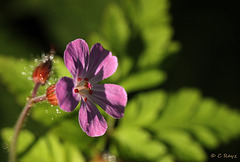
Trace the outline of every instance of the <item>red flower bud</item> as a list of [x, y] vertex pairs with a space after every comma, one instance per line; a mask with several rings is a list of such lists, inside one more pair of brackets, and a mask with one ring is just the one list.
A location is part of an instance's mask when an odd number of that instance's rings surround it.
[[46, 62], [39, 63], [41, 64], [37, 66], [34, 71], [32, 76], [33, 80], [35, 83], [35, 84], [39, 83], [43, 85], [44, 84], [45, 84], [50, 75], [51, 70], [52, 66], [52, 62], [49, 58]]
[[55, 90], [56, 85], [52, 85], [48, 87], [46, 92], [46, 96], [50, 104], [54, 105], [58, 105], [58, 102]]

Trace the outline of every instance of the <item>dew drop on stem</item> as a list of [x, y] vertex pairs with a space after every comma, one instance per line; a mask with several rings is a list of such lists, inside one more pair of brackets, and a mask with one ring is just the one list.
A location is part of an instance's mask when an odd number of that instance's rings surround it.
[[25, 72], [20, 73], [23, 75], [24, 75], [28, 74]]

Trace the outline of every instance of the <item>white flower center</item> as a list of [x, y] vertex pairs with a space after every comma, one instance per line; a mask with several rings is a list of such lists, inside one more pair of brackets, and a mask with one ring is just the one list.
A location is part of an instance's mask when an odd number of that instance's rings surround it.
[[79, 93], [80, 95], [85, 97], [84, 100], [86, 101], [87, 99], [86, 94], [90, 94], [90, 95], [94, 92], [91, 90], [92, 86], [91, 83], [90, 83], [88, 78], [86, 78], [83, 80], [80, 78], [77, 79], [78, 82], [74, 90], [75, 93]]

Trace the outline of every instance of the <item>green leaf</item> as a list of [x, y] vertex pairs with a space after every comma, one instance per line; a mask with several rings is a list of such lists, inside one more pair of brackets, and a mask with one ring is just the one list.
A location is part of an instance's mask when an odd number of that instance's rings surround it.
[[65, 161], [74, 162], [82, 162], [86, 161], [84, 157], [81, 153], [80, 154], [77, 147], [75, 147], [77, 146], [72, 144], [66, 143], [64, 145], [66, 153], [66, 158], [67, 160]]
[[174, 94], [169, 97], [169, 100], [160, 119], [159, 118], [159, 123], [163, 123], [166, 121], [178, 121], [179, 124], [181, 124], [180, 121], [184, 121], [188, 120], [188, 121], [192, 119], [195, 112], [197, 108], [196, 106], [200, 101], [200, 92], [194, 89], [181, 89], [181, 90]]
[[0, 74], [1, 84], [4, 84], [12, 95], [14, 96], [19, 105], [24, 105], [26, 101], [26, 97], [30, 95], [31, 90], [33, 87], [33, 82], [31, 79], [32, 69], [33, 71], [32, 66], [29, 61], [22, 59], [13, 58], [13, 57], [0, 56]]
[[[239, 122], [240, 124], [240, 115], [238, 111], [231, 110], [227, 105], [218, 103], [212, 99], [207, 98], [203, 98], [199, 90], [185, 88], [173, 93], [168, 94], [163, 91], [158, 90], [150, 92], [146, 92], [138, 94], [131, 99], [127, 105], [124, 118], [119, 121], [119, 126], [116, 131], [119, 132], [115, 138], [118, 142], [115, 148], [125, 148], [126, 143], [131, 143], [132, 134], [131, 136], [130, 132], [125, 132], [122, 130], [133, 130], [137, 132], [139, 136], [143, 136], [139, 134], [151, 134], [150, 140], [164, 144], [167, 149], [167, 153], [158, 157], [157, 161], [163, 161], [164, 157], [169, 157], [169, 161], [206, 161], [207, 155], [203, 148], [214, 149], [222, 143], [226, 143], [232, 139], [239, 137], [240, 131]], [[126, 151], [132, 153], [134, 148], [129, 146]], [[126, 157], [125, 153], [120, 153], [119, 157]]]
[[40, 102], [42, 103], [37, 103], [35, 107], [31, 109], [31, 117], [35, 120], [45, 125], [45, 126], [50, 125], [55, 122], [61, 120], [68, 114], [64, 111], [60, 109], [58, 105], [56, 106], [51, 105], [47, 102]]
[[136, 33], [136, 28], [139, 31], [144, 43], [143, 50], [140, 54], [137, 64], [138, 68], [143, 69], [147, 67], [153, 67], [157, 66], [170, 54], [179, 50], [179, 46], [171, 40], [173, 33], [173, 31], [170, 25], [170, 18], [168, 10], [169, 10], [169, 2], [166, 0], [152, 0], [150, 2], [143, 0], [136, 1], [134, 0], [125, 0], [124, 6], [126, 13], [126, 17], [128, 17], [133, 26], [134, 31], [131, 33]]
[[216, 148], [219, 144], [220, 141], [218, 139], [212, 131], [206, 127], [199, 125], [198, 127], [197, 125], [193, 127], [192, 126], [191, 131], [197, 140], [202, 144], [203, 144], [203, 146], [207, 148], [212, 149]]
[[[62, 143], [58, 137], [50, 133], [49, 133], [44, 136], [43, 136], [39, 139], [38, 140], [29, 152], [20, 158], [19, 160], [26, 162], [33, 162], [31, 161], [40, 162], [44, 161], [55, 162], [55, 161], [62, 162], [68, 161], [70, 162], [74, 162], [76, 161], [81, 162], [86, 161], [76, 147], [71, 144], [67, 143]], [[29, 145], [34, 141], [34, 136], [30, 131], [26, 130], [22, 130], [19, 135], [17, 153], [24, 151], [27, 147]], [[9, 140], [12, 135], [13, 131], [12, 129], [6, 128], [8, 129], [3, 129], [1, 132], [1, 136], [3, 137], [4, 141], [9, 143]]]
[[172, 42], [170, 40], [172, 33], [171, 28], [167, 26], [168, 27], [160, 27], [152, 28], [148, 30], [145, 30], [143, 34], [144, 34], [143, 38], [145, 38], [146, 46], [145, 50], [142, 53], [138, 60], [138, 67], [143, 69], [147, 67], [150, 67], [157, 66], [166, 58], [169, 53], [168, 54], [168, 49], [172, 46]]
[[[232, 111], [229, 107], [224, 104], [221, 104], [217, 103], [211, 99], [204, 99], [201, 105], [194, 121], [194, 122], [199, 123], [206, 126], [214, 132], [219, 139], [219, 140], [224, 142], [228, 142], [230, 138], [238, 137], [240, 131], [240, 127], [236, 123], [240, 123], [240, 113], [237, 111]], [[208, 106], [212, 104], [212, 107]], [[208, 114], [205, 113], [208, 112]], [[205, 114], [207, 115], [202, 115]]]
[[141, 27], [142, 28], [150, 28], [150, 27], [169, 23], [170, 19], [168, 11], [169, 7], [169, 2], [166, 0], [151, 0], [151, 2], [149, 2], [142, 0], [137, 1], [135, 0], [125, 0], [127, 11], [129, 14], [129, 16], [134, 24]]
[[159, 85], [165, 81], [166, 79], [166, 74], [163, 72], [159, 70], [153, 69], [154, 70], [143, 71], [133, 74], [125, 79], [121, 82], [119, 84], [125, 88], [128, 93], [131, 92], [133, 92], [139, 90], [143, 90], [155, 87]]
[[[84, 161], [82, 157], [80, 152], [78, 152], [79, 156], [74, 156], [79, 159], [73, 159], [70, 157], [69, 159], [69, 154], [72, 155], [69, 152], [69, 150], [67, 150], [65, 145], [61, 143], [59, 139], [57, 137], [50, 134], [46, 136], [41, 138], [30, 151], [27, 155], [28, 156], [23, 156], [22, 161], [33, 161], [33, 160], [37, 162], [38, 161], [50, 161], [54, 162], [55, 161], [62, 162], [67, 161], [72, 162], [69, 160], [81, 161], [79, 162]], [[67, 145], [67, 146], [74, 150], [74, 154], [76, 155], [76, 148], [74, 147], [71, 148], [71, 145]]]
[[[134, 100], [130, 100], [127, 107], [124, 113], [128, 116], [121, 119], [121, 126], [128, 127], [130, 124], [131, 128], [133, 125], [140, 126], [147, 128], [148, 126], [153, 124], [153, 122], [155, 122], [159, 116], [159, 115], [164, 107], [166, 99], [166, 93], [163, 91], [154, 91], [150, 92], [145, 92], [147, 93], [137, 95]], [[151, 105], [148, 104], [151, 103]]]
[[169, 147], [169, 151], [171, 151], [176, 157], [179, 161], [205, 161], [206, 159], [207, 158], [203, 148], [201, 146], [198, 142], [193, 140], [191, 136], [187, 133], [182, 131], [176, 130], [178, 129], [173, 130], [169, 129], [164, 129], [166, 130], [163, 130], [159, 133], [157, 135], [159, 139], [160, 140], [166, 143]]
[[[145, 92], [147, 93], [137, 95], [134, 99], [129, 102], [126, 108], [125, 114], [124, 118], [120, 120], [119, 126], [114, 134], [114, 138], [117, 142], [116, 146], [118, 151], [117, 155], [124, 159], [141, 161], [145, 160], [150, 161], [154, 161], [159, 160], [164, 157], [166, 153], [164, 145], [160, 141], [154, 140], [146, 129], [156, 121], [160, 114], [162, 109], [165, 104], [166, 97], [166, 93], [163, 91], [154, 91], [150, 92]], [[151, 103], [151, 105], [148, 104]]]
[[112, 49], [114, 49], [118, 51], [124, 51], [130, 32], [128, 25], [123, 12], [119, 6], [113, 3], [111, 3], [105, 10], [105, 12], [103, 16], [103, 23], [102, 30], [104, 38], [111, 44]]
[[[174, 136], [167, 141], [172, 144], [173, 150], [175, 146], [177, 150], [195, 150], [195, 152], [189, 153], [186, 152], [186, 154], [190, 154], [197, 157], [188, 157], [188, 160], [204, 160], [202, 153], [199, 148], [201, 145], [212, 149], [217, 147], [221, 143], [226, 142], [240, 134], [240, 128], [236, 123], [240, 123], [240, 117], [239, 112], [234, 112], [229, 109], [226, 105], [219, 104], [215, 101], [211, 99], [206, 98], [202, 98], [200, 92], [194, 89], [183, 89], [170, 96], [160, 117], [150, 128], [153, 131], [158, 135], [160, 140], [163, 140], [161, 134], [169, 130], [173, 131]], [[187, 137], [189, 144], [195, 138], [200, 145], [195, 148], [180, 148], [174, 140], [175, 136], [178, 136], [175, 131], [178, 131], [181, 130], [188, 133], [188, 135], [182, 135], [182, 133], [179, 134], [180, 138], [187, 141]], [[187, 160], [187, 155], [184, 155], [184, 153], [176, 152], [175, 153], [178, 159], [183, 160]], [[172, 132], [164, 134], [164, 137], [167, 136]], [[192, 137], [189, 137], [191, 133]], [[191, 146], [195, 146], [192, 143]]]
[[114, 3], [110, 3], [103, 14], [103, 18], [100, 32], [98, 33], [94, 32], [91, 36], [92, 40], [103, 42], [110, 51], [111, 49], [113, 53], [119, 57], [125, 56], [127, 54], [138, 62], [135, 64], [136, 69], [140, 69], [151, 68], [159, 66], [164, 59], [171, 54], [176, 53], [180, 48], [179, 43], [171, 40], [173, 33], [170, 22], [170, 17], [168, 12], [169, 6], [169, 2], [165, 0], [153, 0], [150, 2], [142, 0], [137, 1], [133, 0], [125, 0], [118, 4]]
[[123, 158], [127, 160], [146, 161], [150, 161], [148, 160], [154, 161], [155, 158], [155, 160], [166, 153], [166, 149], [164, 145], [161, 143], [157, 141], [151, 140], [151, 139], [150, 135], [146, 132], [140, 129], [136, 128], [121, 128], [123, 129], [118, 129], [118, 131], [114, 133], [114, 139], [119, 143], [118, 147], [119, 151], [119, 155]]
[[175, 161], [175, 157], [174, 159], [173, 155], [168, 154], [164, 156], [159, 159], [158, 162], [174, 162]]
[[94, 139], [86, 135], [82, 130], [80, 126], [78, 121], [78, 117], [77, 116], [73, 116], [70, 120], [68, 119], [63, 122], [59, 123], [60, 124], [52, 129], [52, 130], [54, 134], [59, 136], [60, 138], [69, 143], [77, 145], [81, 150], [88, 150], [90, 144], [94, 143]]
[[[25, 129], [23, 129], [20, 134], [18, 139], [17, 150], [18, 153], [23, 151], [24, 150], [28, 147], [28, 145], [32, 143], [34, 139], [34, 135], [27, 130]], [[1, 136], [3, 140], [4, 141], [6, 146], [10, 146], [10, 143], [13, 137], [13, 129], [11, 128], [5, 128], [1, 130]]]

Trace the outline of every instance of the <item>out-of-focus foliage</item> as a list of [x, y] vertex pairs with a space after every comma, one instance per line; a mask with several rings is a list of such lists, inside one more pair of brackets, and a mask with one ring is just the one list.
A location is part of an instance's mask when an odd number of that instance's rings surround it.
[[[93, 33], [89, 40], [93, 44], [96, 42], [102, 42], [104, 46], [113, 51], [119, 58], [119, 65], [117, 73], [109, 80], [113, 81], [117, 81], [126, 88], [128, 92], [130, 92], [152, 88], [162, 83], [166, 79], [166, 75], [162, 70], [158, 68], [161, 64], [162, 60], [179, 49], [178, 43], [171, 40], [172, 34], [172, 29], [170, 26], [170, 18], [167, 11], [169, 5], [166, 0], [152, 0], [151, 3], [144, 1], [125, 0], [118, 3], [111, 3], [104, 12], [104, 16], [100, 33]], [[160, 7], [153, 7], [158, 6]]]
[[[226, 143], [240, 135], [240, 129], [238, 125], [240, 121], [240, 113], [232, 110], [226, 105], [218, 103], [213, 99], [202, 97], [199, 90], [186, 88], [170, 93], [158, 88], [167, 78], [166, 72], [161, 69], [161, 65], [167, 57], [179, 50], [179, 44], [172, 40], [173, 31], [170, 25], [169, 4], [167, 0], [121, 0], [112, 1], [108, 0], [91, 2], [74, 0], [70, 1], [65, 0], [57, 1], [32, 1], [26, 0], [21, 2], [23, 7], [17, 7], [20, 2], [13, 3], [11, 7], [19, 17], [29, 13], [38, 17], [45, 26], [47, 32], [54, 43], [63, 50], [67, 43], [79, 37], [86, 39], [90, 47], [96, 42], [100, 43], [118, 57], [118, 70], [114, 75], [102, 82], [115, 83], [122, 85], [130, 95], [123, 119], [115, 120], [103, 113], [109, 127], [107, 132], [104, 136], [97, 138], [88, 137], [81, 129], [78, 123], [78, 110], [68, 113], [63, 111], [57, 106], [51, 106], [46, 102], [36, 104], [31, 110], [23, 130], [20, 135], [18, 149], [18, 158], [24, 161], [61, 161], [88, 161], [99, 158], [108, 158], [98, 155], [105, 155], [106, 152], [119, 160], [134, 161], [204, 161], [208, 158], [205, 149], [215, 149], [222, 143]], [[1, 103], [1, 138], [5, 149], [2, 159], [6, 160], [7, 152], [13, 129], [13, 125], [26, 101], [26, 97], [30, 95], [33, 84], [31, 77], [32, 72], [41, 59], [26, 58], [33, 50], [31, 43], [19, 36], [12, 40], [13, 34], [5, 26], [0, 26], [0, 40], [4, 46], [0, 50], [0, 89], [3, 93]], [[38, 95], [44, 94], [48, 85], [56, 83], [61, 76], [71, 76], [65, 66], [62, 57], [54, 57], [53, 74], [48, 83], [40, 88]]]
[[[240, 115], [236, 112], [231, 112], [229, 108], [225, 105], [219, 104], [211, 98], [202, 98], [200, 92], [194, 89], [183, 89], [173, 94], [169, 94], [162, 90], [158, 90], [137, 94], [134, 98], [130, 100], [126, 108], [125, 117], [119, 121], [119, 124], [110, 136], [111, 142], [109, 151], [120, 158], [126, 160], [136, 160], [161, 161], [166, 160], [173, 161], [177, 160], [196, 161], [202, 161], [206, 160], [207, 156], [203, 148], [205, 147], [211, 149], [215, 148], [222, 142], [228, 142], [230, 138], [237, 137], [240, 132], [239, 126], [234, 123], [240, 123]], [[21, 135], [19, 142], [19, 153], [22, 160], [31, 161], [32, 159], [50, 161], [58, 161], [58, 158], [64, 159], [73, 160], [79, 159], [83, 160], [82, 154], [88, 157], [92, 157], [96, 154], [102, 151], [107, 135], [97, 139], [86, 136], [81, 130], [77, 121], [77, 111], [67, 114], [56, 107], [52, 107], [45, 103], [41, 103], [32, 109], [31, 115], [31, 119], [27, 125], [28, 130], [24, 131]], [[2, 80], [12, 93], [16, 93], [20, 96], [28, 95], [21, 88], [26, 86], [20, 84], [29, 84], [30, 80], [26, 78], [25, 73], [21, 74], [21, 71], [35, 64], [33, 61], [20, 61], [17, 69], [12, 65], [16, 65], [17, 59], [6, 57], [1, 57], [1, 60], [7, 60], [8, 66], [1, 61], [1, 71]], [[57, 77], [61, 75], [69, 75], [69, 71], [63, 70], [64, 66], [61, 58], [55, 58], [54, 66], [56, 67], [53, 76]], [[1, 132], [3, 139], [8, 142], [12, 129], [3, 129]], [[16, 82], [12, 76], [19, 74], [23, 76], [22, 82]], [[20, 105], [24, 105], [24, 97], [18, 98]], [[38, 150], [45, 150], [40, 154], [45, 156], [39, 156]], [[61, 152], [62, 157], [56, 156]], [[55, 79], [49, 81], [51, 84]], [[8, 69], [6, 73], [4, 67]], [[64, 143], [59, 142], [59, 140], [64, 141]], [[77, 153], [80, 149], [82, 153]], [[51, 157], [48, 153], [51, 152]]]
[[160, 90], [144, 93], [140, 93], [129, 102], [126, 111], [127, 116], [121, 120], [119, 126], [113, 136], [116, 142], [117, 149], [119, 156], [129, 160], [136, 160], [144, 159], [147, 161], [154, 161], [161, 160], [165, 156], [169, 157], [168, 159], [173, 161], [177, 160], [184, 161], [206, 161], [207, 155], [204, 151], [204, 147], [211, 149], [215, 148], [222, 142], [227, 142], [230, 138], [237, 137], [240, 132], [240, 128], [236, 123], [240, 123], [240, 116], [239, 112], [232, 112], [227, 105], [220, 104], [209, 98], [203, 98], [198, 90], [194, 89], [183, 89], [173, 94], [168, 94], [165, 92]]
[[0, 56], [0, 61], [1, 69], [0, 67], [1, 79], [1, 83], [5, 85], [12, 94], [18, 94], [14, 96], [20, 105], [24, 105], [26, 97], [27, 96], [28, 96], [33, 86], [32, 82], [30, 81], [28, 77], [32, 78], [31, 77], [31, 70], [34, 70], [29, 66], [29, 62], [23, 59], [20, 60], [13, 58], [2, 56]]
[[[61, 142], [59, 138], [49, 133], [45, 136], [42, 136], [34, 145], [27, 155], [28, 156], [23, 155], [21, 159], [22, 161], [31, 162], [33, 159], [37, 161], [42, 161], [57, 162], [55, 161], [62, 162], [67, 162], [65, 161], [75, 162], [84, 161], [84, 159], [80, 153], [79, 152], [77, 147], [69, 143], [65, 142]], [[19, 138], [18, 151], [22, 152], [27, 149], [27, 145], [28, 147], [34, 140], [34, 135], [30, 132], [26, 130], [23, 130]], [[8, 141], [8, 137], [13, 133], [11, 129], [5, 129], [1, 132], [3, 137], [7, 141]]]

